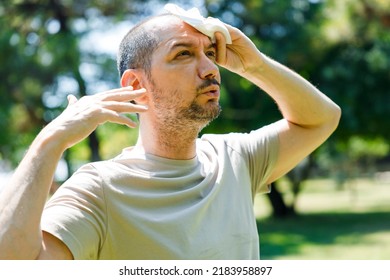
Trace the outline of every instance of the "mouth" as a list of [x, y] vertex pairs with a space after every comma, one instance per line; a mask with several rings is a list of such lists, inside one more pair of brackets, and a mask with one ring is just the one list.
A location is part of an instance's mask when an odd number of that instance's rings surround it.
[[220, 95], [220, 91], [219, 86], [215, 85], [213, 85], [204, 89], [200, 94], [205, 95], [213, 99], [218, 99]]

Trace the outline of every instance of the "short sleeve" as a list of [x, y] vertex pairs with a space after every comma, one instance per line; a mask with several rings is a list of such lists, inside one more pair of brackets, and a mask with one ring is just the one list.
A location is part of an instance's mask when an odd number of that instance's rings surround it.
[[82, 167], [68, 180], [60, 187], [47, 203], [42, 216], [41, 225], [42, 230], [50, 233], [64, 242], [73, 254], [74, 259], [98, 259], [99, 249], [104, 241], [106, 228], [106, 215], [102, 182], [95, 168], [90, 164]]
[[267, 182], [273, 172], [278, 156], [279, 148], [278, 125], [275, 123], [250, 132], [242, 134], [234, 133], [229, 134], [227, 140], [227, 145], [241, 154], [247, 164], [251, 180], [252, 194], [270, 192]]

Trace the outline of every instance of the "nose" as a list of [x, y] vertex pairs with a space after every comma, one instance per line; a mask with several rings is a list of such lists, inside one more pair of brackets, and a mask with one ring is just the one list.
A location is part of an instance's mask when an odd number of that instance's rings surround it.
[[201, 79], [210, 79], [214, 78], [218, 75], [219, 71], [218, 67], [213, 60], [212, 60], [207, 56], [205, 55], [204, 54], [200, 60], [198, 71], [199, 71], [199, 75]]

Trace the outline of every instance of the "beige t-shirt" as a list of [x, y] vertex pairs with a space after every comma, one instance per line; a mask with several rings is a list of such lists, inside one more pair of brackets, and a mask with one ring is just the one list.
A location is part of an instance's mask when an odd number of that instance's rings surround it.
[[46, 205], [41, 223], [42, 229], [61, 239], [71, 251], [75, 259], [255, 259], [259, 259], [259, 243], [255, 217], [253, 211], [253, 201], [255, 193], [268, 191], [267, 181], [276, 161], [278, 150], [278, 137], [271, 125], [248, 134], [206, 135], [197, 140], [197, 157], [189, 160], [172, 160], [138, 152], [133, 148], [127, 148], [117, 157], [112, 160], [88, 164], [79, 169], [70, 179], [63, 184]]

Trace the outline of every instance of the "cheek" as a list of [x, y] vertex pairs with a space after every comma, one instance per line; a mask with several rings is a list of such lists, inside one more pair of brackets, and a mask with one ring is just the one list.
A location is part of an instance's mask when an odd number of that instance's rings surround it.
[[196, 71], [192, 65], [181, 66], [183, 67], [176, 66], [168, 67], [155, 67], [152, 72], [151, 75], [152, 80], [149, 83], [154, 92], [159, 95], [164, 95], [164, 101], [168, 101], [175, 104], [182, 103], [180, 104], [186, 103], [184, 104], [191, 103], [196, 97], [196, 90], [197, 86], [200, 82], [196, 80]]

